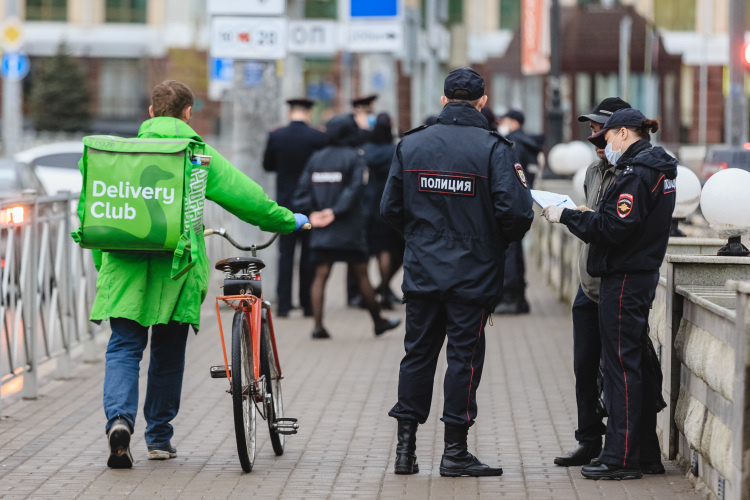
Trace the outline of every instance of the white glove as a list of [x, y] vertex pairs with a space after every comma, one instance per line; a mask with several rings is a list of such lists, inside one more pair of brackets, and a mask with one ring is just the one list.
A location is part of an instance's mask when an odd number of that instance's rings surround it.
[[564, 209], [563, 207], [549, 205], [543, 209], [543, 215], [549, 222], [554, 223], [560, 223], [560, 218]]

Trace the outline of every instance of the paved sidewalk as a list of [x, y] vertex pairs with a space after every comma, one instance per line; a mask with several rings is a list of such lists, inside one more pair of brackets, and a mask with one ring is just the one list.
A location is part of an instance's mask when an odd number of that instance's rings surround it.
[[[684, 475], [667, 462], [667, 474], [637, 481], [597, 482], [584, 479], [578, 467], [567, 469], [553, 465], [553, 457], [574, 445], [575, 403], [572, 364], [572, 328], [569, 311], [541, 284], [530, 288], [531, 316], [492, 318], [493, 326], [488, 326], [485, 370], [479, 391], [479, 416], [470, 433], [470, 448], [483, 462], [503, 465], [502, 478], [440, 478], [438, 468], [442, 450], [442, 375], [435, 385], [432, 415], [418, 431], [417, 450], [421, 472], [413, 476], [393, 475], [396, 423], [385, 414], [395, 401], [399, 361], [403, 352], [403, 327], [376, 339], [366, 311], [346, 309], [342, 295], [344, 279], [339, 266], [329, 284], [327, 324], [332, 341], [311, 341], [311, 320], [295, 317], [275, 322], [284, 375], [283, 390], [286, 414], [300, 419], [300, 433], [287, 437], [285, 455], [274, 456], [264, 421], [259, 423], [257, 460], [251, 474], [242, 474], [236, 455], [231, 404], [226, 381], [209, 378], [208, 366], [222, 363], [213, 304], [206, 303], [201, 334], [190, 336], [182, 408], [174, 424], [178, 458], [164, 462], [148, 461], [143, 437], [144, 423], [139, 413], [131, 448], [136, 461], [133, 470], [111, 470], [106, 467], [107, 450], [101, 402], [103, 363], [76, 366], [72, 379], [42, 382], [38, 401], [15, 401], [0, 408], [0, 498], [93, 498], [174, 499], [264, 498], [400, 498], [619, 499], [700, 499]], [[437, 373], [443, 374], [446, 364], [442, 357]], [[403, 305], [392, 314], [403, 316]], [[142, 364], [142, 382], [148, 365]]]

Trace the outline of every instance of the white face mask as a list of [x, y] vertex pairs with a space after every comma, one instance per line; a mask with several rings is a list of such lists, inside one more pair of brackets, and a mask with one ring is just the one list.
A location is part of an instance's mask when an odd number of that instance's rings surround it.
[[498, 132], [503, 136], [507, 136], [510, 132], [510, 127], [507, 125], [500, 125], [498, 128]]
[[622, 152], [622, 143], [618, 150], [614, 151], [612, 145], [614, 142], [614, 138], [611, 143], [607, 143], [604, 152], [606, 157], [608, 161], [611, 165], [616, 165], [618, 161], [621, 157], [623, 153]]

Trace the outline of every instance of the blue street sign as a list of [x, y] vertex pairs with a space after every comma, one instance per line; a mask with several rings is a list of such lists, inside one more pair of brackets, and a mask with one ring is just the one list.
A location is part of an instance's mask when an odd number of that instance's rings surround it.
[[234, 63], [233, 59], [227, 58], [210, 58], [210, 79], [226, 82], [232, 82], [234, 77]]
[[350, 14], [352, 18], [359, 17], [394, 17], [399, 15], [398, 8], [400, 0], [350, 0]]
[[251, 62], [247, 62], [244, 64], [243, 71], [244, 83], [246, 87], [256, 87], [261, 86], [263, 81], [264, 67], [263, 63]]
[[2, 56], [2, 60], [0, 64], [0, 73], [2, 77], [12, 80], [21, 80], [28, 75], [30, 68], [30, 61], [27, 55], [17, 52], [5, 52]]

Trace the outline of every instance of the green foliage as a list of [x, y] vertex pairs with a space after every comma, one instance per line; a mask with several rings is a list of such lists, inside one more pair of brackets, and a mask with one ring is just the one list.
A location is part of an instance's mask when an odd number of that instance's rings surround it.
[[69, 55], [65, 53], [65, 47], [61, 46], [57, 55], [39, 61], [35, 69], [30, 95], [31, 115], [36, 129], [41, 130], [70, 132], [87, 130], [91, 116], [90, 109], [90, 95], [85, 74], [74, 59]]

